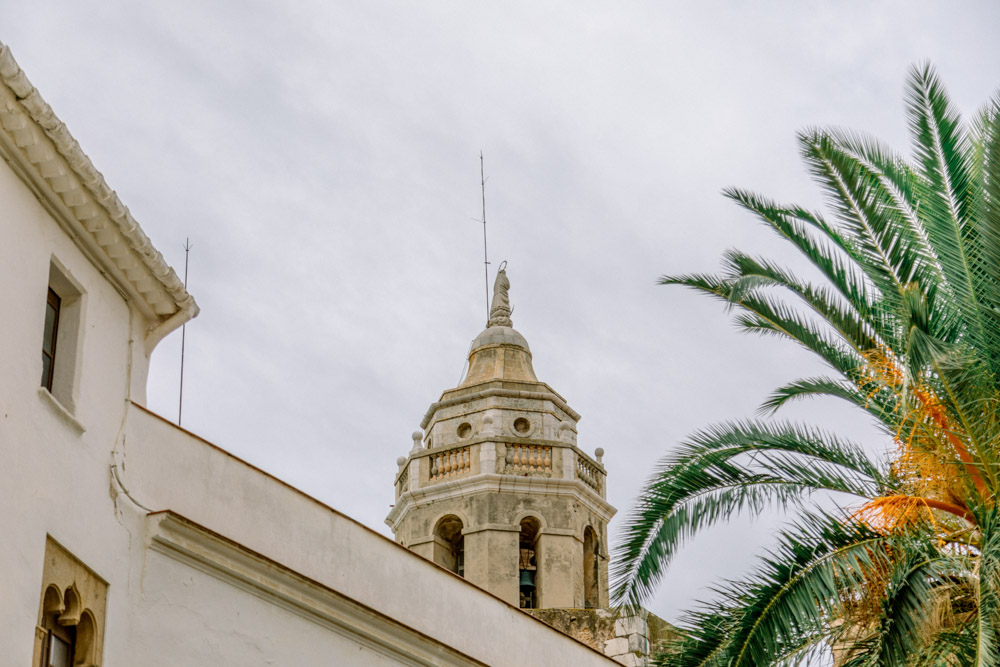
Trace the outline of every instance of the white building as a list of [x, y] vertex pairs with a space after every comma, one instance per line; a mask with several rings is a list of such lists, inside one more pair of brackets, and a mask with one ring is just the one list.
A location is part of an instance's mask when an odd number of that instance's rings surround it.
[[149, 358], [158, 341], [198, 313], [195, 302], [66, 129], [23, 74], [5, 45], [0, 44], [0, 289], [0, 454], [0, 491], [5, 499], [0, 525], [0, 664], [15, 666], [106, 665], [110, 667], [172, 665], [613, 665], [599, 652], [554, 630], [499, 598], [143, 408]]

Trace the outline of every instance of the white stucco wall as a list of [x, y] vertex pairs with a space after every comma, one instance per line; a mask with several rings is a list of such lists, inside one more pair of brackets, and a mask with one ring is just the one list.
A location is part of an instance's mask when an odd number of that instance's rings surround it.
[[447, 571], [432, 564], [386, 538], [138, 407], [128, 418], [124, 482], [138, 502], [152, 509], [169, 509], [334, 590], [486, 664], [588, 665], [610, 663], [602, 656]]
[[[0, 488], [5, 506], [0, 515], [0, 663], [31, 665], [46, 538], [48, 534], [109, 584], [102, 664], [112, 667], [139, 665], [482, 664], [610, 665], [605, 658], [344, 516], [132, 404], [143, 402], [148, 364], [141, 341], [149, 325], [54, 220], [33, 193], [7, 165], [0, 165]], [[50, 262], [54, 256], [85, 293], [75, 407], [70, 415], [39, 389], [41, 345]], [[172, 557], [152, 547], [163, 524], [153, 511], [171, 510], [232, 544], [218, 558], [228, 558], [245, 546], [259, 565], [254, 586], [192, 560]], [[367, 638], [352, 637], [351, 623], [341, 623], [336, 632], [321, 610], [346, 600], [356, 602], [358, 627], [369, 627]], [[467, 657], [403, 660], [378, 646], [391, 644], [396, 636], [410, 643], [414, 655], [448, 656], [447, 646]], [[283, 589], [296, 577], [305, 582], [294, 596]], [[295, 595], [315, 604], [297, 604]]]
[[[39, 603], [45, 536], [51, 534], [112, 585], [109, 613], [122, 623], [109, 645], [122, 644], [128, 637], [127, 583], [134, 551], [130, 551], [129, 532], [115, 519], [114, 506], [108, 493], [110, 452], [125, 415], [131, 338], [140, 340], [144, 319], [133, 315], [131, 336], [128, 304], [49, 215], [36, 197], [5, 164], [0, 169], [0, 385], [0, 486], [5, 510], [0, 515], [0, 590], [6, 603], [0, 606], [0, 651], [6, 664], [30, 665]], [[71, 418], [51, 399], [40, 391], [41, 348], [50, 263], [54, 256], [86, 293], [82, 324], [76, 407]], [[148, 366], [143, 352], [133, 354], [131, 365], [133, 395], [141, 400]]]
[[277, 664], [304, 667], [331, 665], [334, 655], [345, 665], [385, 667], [402, 663], [322, 626], [308, 621], [286, 609], [262, 601], [251, 593], [237, 589], [214, 577], [157, 553], [147, 555], [143, 587], [144, 593], [136, 611], [135, 634], [144, 638], [147, 651], [144, 657], [133, 655], [133, 663], [148, 667], [173, 667], [180, 665], [256, 665]]

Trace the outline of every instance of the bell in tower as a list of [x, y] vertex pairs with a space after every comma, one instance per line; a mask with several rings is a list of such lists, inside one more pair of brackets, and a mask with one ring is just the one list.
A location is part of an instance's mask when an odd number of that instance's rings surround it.
[[600, 608], [608, 606], [608, 523], [616, 511], [607, 503], [602, 448], [589, 457], [576, 445], [579, 416], [556, 391], [536, 378], [527, 340], [512, 327], [509, 282], [503, 265], [497, 274], [488, 325], [471, 343], [467, 373], [457, 388], [446, 390], [425, 414], [408, 455], [397, 459], [396, 502], [386, 521], [400, 544], [521, 608]]

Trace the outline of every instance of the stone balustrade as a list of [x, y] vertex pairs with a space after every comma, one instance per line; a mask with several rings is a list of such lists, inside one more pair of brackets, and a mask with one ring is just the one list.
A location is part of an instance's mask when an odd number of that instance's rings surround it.
[[506, 446], [505, 467], [504, 473], [509, 474], [552, 474], [552, 447], [545, 445], [535, 445], [511, 443]]
[[409, 490], [409, 466], [407, 462], [402, 468], [398, 476], [396, 486], [396, 498], [398, 499], [401, 495]]
[[[572, 445], [559, 443], [545, 444], [532, 444], [513, 442], [475, 441], [466, 445], [444, 449], [424, 449], [411, 453], [409, 457], [401, 457], [396, 483], [397, 499], [414, 488], [422, 488], [450, 480], [486, 473], [525, 477], [541, 477], [580, 481], [600, 497], [605, 498], [605, 471], [601, 464]], [[419, 475], [410, 466], [419, 463]]]
[[576, 477], [583, 482], [601, 496], [604, 497], [603, 486], [604, 472], [591, 462], [582, 456], [577, 455]]
[[434, 482], [470, 473], [472, 466], [471, 446], [466, 446], [439, 453], [432, 453], [429, 458], [429, 481]]

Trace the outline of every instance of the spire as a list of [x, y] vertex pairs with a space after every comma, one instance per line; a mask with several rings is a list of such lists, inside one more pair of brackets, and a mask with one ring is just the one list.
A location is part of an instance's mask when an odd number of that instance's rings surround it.
[[508, 294], [510, 283], [505, 271], [506, 265], [506, 260], [501, 265], [496, 278], [491, 309], [487, 327], [499, 326], [512, 327], [511, 314], [511, 309]]

